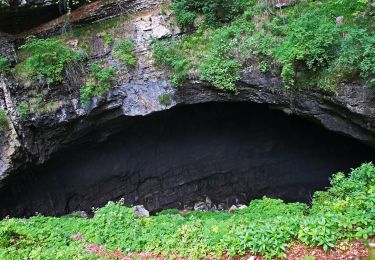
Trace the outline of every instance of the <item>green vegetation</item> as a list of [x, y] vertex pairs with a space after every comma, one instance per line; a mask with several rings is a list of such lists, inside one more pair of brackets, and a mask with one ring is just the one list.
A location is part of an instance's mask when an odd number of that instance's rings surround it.
[[129, 18], [125, 16], [120, 16], [114, 18], [98, 22], [72, 30], [58, 37], [60, 39], [66, 42], [70, 40], [78, 40], [78, 44], [77, 47], [85, 51], [89, 56], [92, 52], [92, 37], [99, 35], [102, 37], [104, 43], [107, 47], [113, 45], [114, 41], [115, 41], [114, 36], [122, 33], [123, 31], [120, 25]]
[[27, 118], [29, 115], [29, 105], [27, 103], [23, 102], [22, 102], [18, 104], [17, 103], [16, 109], [17, 107], [17, 111], [21, 119], [23, 120], [27, 119]]
[[92, 97], [102, 95], [108, 91], [111, 87], [114, 80], [115, 80], [114, 76], [117, 70], [111, 67], [105, 66], [105, 64], [93, 63], [90, 67], [90, 76], [91, 78], [89, 82], [81, 89], [80, 94], [81, 100], [81, 104], [85, 106], [88, 105]]
[[26, 75], [34, 79], [38, 76], [43, 75], [47, 80], [48, 84], [53, 84], [61, 82], [63, 80], [62, 73], [66, 64], [73, 61], [83, 59], [82, 54], [76, 52], [66, 46], [62, 40], [54, 39], [37, 39], [32, 37], [27, 39], [26, 43], [20, 47], [21, 55], [24, 59], [17, 67], [16, 72]]
[[229, 22], [242, 13], [245, 9], [249, 2], [248, 0], [208, 0], [204, 1], [196, 0], [174, 0], [171, 7], [175, 12], [178, 25], [182, 27], [189, 27], [193, 26], [195, 20], [199, 15], [203, 15], [207, 23], [213, 25], [217, 25], [221, 23]]
[[114, 51], [112, 52], [113, 56], [117, 58], [125, 65], [134, 66], [136, 63], [136, 58], [133, 53], [135, 46], [135, 45], [132, 39], [125, 39], [117, 43]]
[[[106, 250], [120, 249], [123, 253], [146, 251], [172, 256], [177, 254], [194, 260], [209, 255], [218, 257], [224, 253], [231, 255], [242, 255], [249, 251], [263, 255], [268, 259], [278, 257], [283, 258], [287, 249], [292, 243], [299, 242], [311, 246], [320, 246], [325, 250], [336, 247], [339, 242], [347, 242], [354, 239], [367, 239], [375, 234], [375, 167], [371, 164], [363, 164], [360, 168], [354, 169], [347, 178], [342, 172], [334, 175], [331, 182], [332, 186], [329, 190], [315, 193], [311, 208], [301, 203], [285, 203], [280, 200], [266, 198], [252, 201], [247, 209], [235, 211], [234, 215], [224, 212], [192, 212], [183, 214], [175, 210], [162, 211], [155, 216], [140, 219], [135, 217], [132, 210], [118, 203], [111, 203], [96, 211], [92, 219], [80, 218], [74, 215], [59, 218], [38, 216], [27, 219], [5, 219], [0, 222], [0, 259], [96, 259], [98, 256], [90, 255], [83, 249], [87, 243], [106, 245]], [[87, 242], [80, 242], [71, 238], [75, 234], [80, 234]]]
[[183, 36], [180, 40], [158, 41], [154, 42], [153, 47], [153, 58], [156, 65], [160, 66], [164, 65], [170, 68], [173, 74], [172, 83], [178, 87], [189, 77], [190, 71], [194, 74], [199, 74], [199, 78], [209, 82], [215, 87], [222, 90], [232, 92], [236, 92], [235, 83], [240, 77], [240, 72], [242, 65], [241, 61], [235, 58], [239, 52], [246, 53], [250, 53], [245, 48], [245, 44], [238, 39], [244, 34], [253, 31], [253, 25], [245, 19], [238, 19], [229, 26], [224, 27], [217, 29], [210, 29], [206, 27], [199, 28], [195, 33], [190, 36]]
[[160, 104], [165, 106], [169, 106], [171, 103], [172, 102], [171, 97], [172, 95], [168, 93], [165, 93], [160, 95], [159, 94], [158, 99]]
[[6, 57], [0, 56], [0, 75], [3, 74], [3, 75], [7, 75], [10, 71], [10, 65], [8, 59]]
[[[175, 12], [178, 23], [181, 27], [191, 27], [198, 14], [204, 15], [206, 22], [202, 24], [190, 35], [184, 36], [179, 39], [162, 41], [154, 43], [154, 59], [156, 64], [165, 65], [170, 68], [173, 75], [172, 80], [176, 86], [181, 85], [190, 75], [197, 75], [200, 79], [208, 82], [218, 89], [236, 93], [235, 84], [244, 65], [249, 66], [249, 59], [257, 59], [250, 64], [264, 73], [268, 72], [281, 76], [286, 87], [296, 87], [305, 88], [318, 86], [328, 91], [333, 91], [340, 82], [364, 81], [368, 87], [375, 86], [375, 30], [374, 21], [375, 5], [369, 0], [301, 1], [284, 9], [274, 8], [268, 1], [195, 1], [175, 0], [172, 6]], [[226, 8], [223, 2], [232, 8], [233, 12], [220, 12]], [[221, 19], [216, 15], [221, 14], [228, 14], [227, 18]]]
[[103, 40], [106, 45], [108, 46], [112, 44], [113, 43], [113, 39], [111, 34], [107, 32], [104, 32], [103, 36]]
[[109, 36], [105, 36], [106, 32], [115, 28], [120, 24], [128, 19], [128, 17], [124, 16], [120, 16], [113, 18], [98, 22], [79, 28], [73, 30], [68, 32], [66, 35], [63, 35], [64, 39], [77, 38], [80, 40], [83, 40], [92, 36], [96, 35], [96, 34], [104, 32], [104, 38], [108, 37], [109, 40]]
[[3, 133], [8, 127], [9, 123], [9, 119], [7, 114], [5, 110], [1, 108], [0, 109], [0, 133]]
[[181, 53], [177, 48], [177, 42], [171, 40], [167, 42], [161, 41], [155, 41], [153, 45], [153, 58], [156, 64], [160, 66], [165, 65], [169, 66], [173, 72], [172, 82], [175, 86], [179, 86], [188, 78], [190, 66], [188, 62], [184, 57], [184, 53]]

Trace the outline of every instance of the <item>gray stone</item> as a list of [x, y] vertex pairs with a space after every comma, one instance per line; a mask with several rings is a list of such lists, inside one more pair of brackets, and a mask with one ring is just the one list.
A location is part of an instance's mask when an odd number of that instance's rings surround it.
[[228, 211], [229, 213], [233, 213], [238, 209], [236, 205], [232, 205], [229, 209]]
[[136, 216], [140, 218], [149, 217], [149, 214], [150, 216], [148, 209], [147, 211], [143, 205], [138, 205], [133, 207], [134, 212], [136, 215]]
[[196, 211], [209, 211], [210, 209], [209, 205], [206, 204], [208, 203], [202, 202], [197, 202], [196, 204], [195, 202], [194, 209]]
[[246, 205], [237, 205], [237, 208], [241, 210], [244, 209], [248, 208], [247, 207]]
[[340, 16], [336, 18], [336, 26], [339, 27], [343, 24], [344, 20], [344, 16]]

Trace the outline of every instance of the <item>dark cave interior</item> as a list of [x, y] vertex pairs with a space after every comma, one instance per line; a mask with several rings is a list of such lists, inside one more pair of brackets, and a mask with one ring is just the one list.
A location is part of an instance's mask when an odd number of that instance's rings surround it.
[[263, 105], [247, 103], [207, 103], [203, 104], [181, 106], [142, 117], [123, 117], [117, 124], [121, 124], [121, 131], [102, 142], [98, 143], [94, 134], [90, 137], [91, 141], [70, 148], [54, 155], [49, 161], [42, 165], [31, 167], [8, 178], [0, 189], [0, 216], [29, 216], [37, 212], [48, 215], [62, 215], [79, 210], [89, 211], [93, 207], [101, 207], [109, 201], [124, 198], [127, 205], [142, 204], [152, 212], [168, 208], [182, 208], [203, 200], [208, 196], [214, 203], [223, 202], [229, 205], [234, 202], [247, 203], [252, 199], [264, 196], [292, 201], [309, 202], [315, 190], [324, 190], [329, 184], [329, 176], [339, 171], [349, 172], [350, 168], [375, 159], [375, 149], [350, 138], [333, 133], [310, 121], [270, 109]]

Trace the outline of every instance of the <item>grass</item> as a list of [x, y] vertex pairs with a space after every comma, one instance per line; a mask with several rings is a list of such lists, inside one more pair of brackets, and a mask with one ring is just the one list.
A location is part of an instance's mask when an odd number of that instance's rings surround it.
[[[101, 209], [95, 210], [94, 217], [90, 219], [80, 218], [75, 214], [63, 217], [45, 217], [40, 215], [27, 219], [5, 219], [0, 222], [0, 259], [96, 259], [96, 257], [87, 253], [84, 248], [87, 243], [94, 243], [107, 246], [107, 250], [119, 249], [125, 253], [147, 251], [168, 256], [178, 255], [194, 259], [199, 259], [208, 255], [218, 257], [225, 253], [232, 255], [242, 255], [249, 251], [263, 255], [266, 259], [283, 258], [288, 247], [295, 241], [311, 246], [320, 246], [325, 250], [336, 247], [339, 243], [359, 239], [367, 239], [375, 234], [375, 167], [371, 164], [364, 164], [360, 167], [353, 170], [349, 176], [339, 173], [332, 177], [332, 187], [325, 191], [315, 193], [311, 208], [301, 203], [285, 203], [280, 200], [266, 198], [252, 201], [246, 209], [238, 210], [233, 214], [222, 212], [191, 212], [183, 215], [176, 210], [163, 211], [155, 216], [140, 219], [135, 217], [133, 211], [120, 203], [110, 203]], [[75, 241], [71, 236], [80, 233], [86, 242]]]

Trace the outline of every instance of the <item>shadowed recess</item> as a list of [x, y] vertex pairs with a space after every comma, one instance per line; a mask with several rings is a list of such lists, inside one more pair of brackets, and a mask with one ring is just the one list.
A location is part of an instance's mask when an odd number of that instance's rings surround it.
[[100, 143], [93, 133], [89, 142], [59, 153], [43, 165], [20, 172], [7, 180], [0, 190], [0, 216], [29, 216], [37, 212], [50, 215], [62, 215], [78, 210], [89, 210], [93, 207], [102, 206], [110, 200], [125, 198], [126, 204], [144, 204], [149, 210], [154, 211], [169, 208], [182, 208], [195, 202], [204, 200], [208, 195], [214, 203], [247, 203], [252, 199], [267, 196], [292, 201], [309, 202], [314, 191], [324, 189], [329, 183], [329, 176], [338, 171], [346, 171], [363, 163], [375, 159], [375, 150], [354, 140], [329, 131], [312, 122], [269, 109], [264, 105], [245, 103], [207, 103], [205, 104], [180, 106], [169, 110], [142, 117], [124, 117], [111, 124], [121, 125], [121, 132]]

